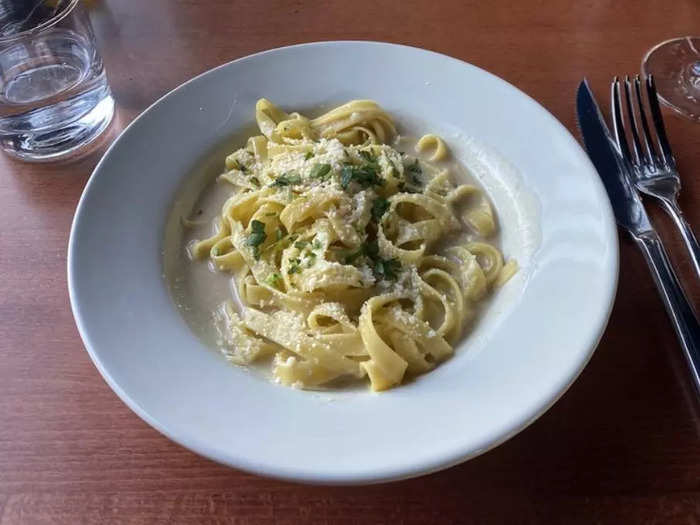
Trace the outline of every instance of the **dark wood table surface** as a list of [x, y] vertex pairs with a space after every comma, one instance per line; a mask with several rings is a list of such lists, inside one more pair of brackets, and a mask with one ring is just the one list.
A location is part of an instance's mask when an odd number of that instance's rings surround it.
[[[563, 398], [533, 425], [506, 443], [480, 457], [446, 471], [408, 481], [365, 487], [306, 486], [266, 479], [217, 465], [170, 442], [134, 415], [105, 384], [85, 352], [70, 311], [66, 281], [66, 254], [70, 223], [83, 187], [104, 148], [79, 161], [63, 165], [28, 165], [0, 157], [0, 525], [23, 523], [186, 523], [284, 524], [553, 523], [700, 523], [700, 413], [674, 335], [642, 257], [622, 235], [619, 289], [609, 326], [591, 362]], [[384, 40], [428, 48], [463, 59], [497, 74], [538, 100], [574, 133], [574, 90], [584, 74], [604, 100], [613, 74], [637, 73], [643, 52], [659, 41], [700, 31], [700, 4], [695, 0], [629, 2], [532, 0], [387, 2], [362, 0], [321, 2], [246, 0], [105, 0], [91, 2], [91, 14], [119, 110], [109, 140], [154, 100], [192, 76], [225, 62], [261, 50], [300, 42], [341, 39]], [[693, 225], [700, 225], [700, 126], [667, 111], [667, 127], [684, 182], [681, 203]], [[700, 292], [671, 221], [652, 206], [653, 217], [697, 306]]]

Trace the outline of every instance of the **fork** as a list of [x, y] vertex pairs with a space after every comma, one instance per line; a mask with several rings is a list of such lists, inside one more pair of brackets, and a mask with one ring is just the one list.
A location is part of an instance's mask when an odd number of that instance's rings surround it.
[[[692, 228], [686, 220], [677, 203], [677, 199], [681, 186], [680, 179], [666, 133], [659, 105], [653, 75], [648, 75], [643, 83], [646, 93], [646, 97], [655, 131], [656, 146], [652, 137], [642, 95], [642, 82], [638, 74], [632, 82], [626, 75], [624, 82], [624, 98], [621, 92], [621, 81], [615, 76], [611, 88], [614, 134], [619, 150], [630, 166], [634, 184], [638, 190], [659, 200], [663, 208], [672, 218], [680, 232], [693, 263], [697, 277], [700, 278], [700, 248]], [[626, 136], [627, 128], [632, 139], [632, 150], [630, 150]], [[627, 118], [626, 124], [622, 103], [624, 99]], [[638, 109], [638, 117], [634, 110], [635, 102]]]

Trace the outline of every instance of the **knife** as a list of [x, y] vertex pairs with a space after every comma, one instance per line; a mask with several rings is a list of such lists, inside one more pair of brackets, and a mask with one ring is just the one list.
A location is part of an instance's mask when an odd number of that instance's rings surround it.
[[630, 169], [617, 147], [612, 137], [586, 80], [579, 85], [577, 93], [577, 109], [578, 123], [586, 149], [607, 191], [618, 225], [629, 233], [642, 252], [649, 267], [667, 312], [673, 325], [684, 353], [698, 396], [700, 396], [700, 326], [694, 311], [681, 286], [659, 237], [651, 224], [637, 192], [631, 182]]

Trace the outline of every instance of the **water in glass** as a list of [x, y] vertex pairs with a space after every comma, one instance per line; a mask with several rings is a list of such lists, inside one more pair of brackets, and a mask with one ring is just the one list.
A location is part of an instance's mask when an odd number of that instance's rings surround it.
[[[28, 14], [6, 8], [4, 14], [12, 21], [3, 24], [5, 36], [0, 37], [0, 144], [9, 154], [28, 160], [50, 160], [73, 155], [102, 133], [113, 116], [114, 104], [87, 14], [77, 0], [63, 2], [63, 10], [48, 10], [50, 17], [42, 22], [35, 9]], [[21, 26], [28, 20], [37, 25], [28, 31]], [[5, 0], [0, 0], [0, 4], [13, 5]], [[46, 8], [45, 2], [39, 2], [38, 7]], [[20, 29], [15, 34], [10, 28]], [[0, 20], [4, 12], [0, 8]]]

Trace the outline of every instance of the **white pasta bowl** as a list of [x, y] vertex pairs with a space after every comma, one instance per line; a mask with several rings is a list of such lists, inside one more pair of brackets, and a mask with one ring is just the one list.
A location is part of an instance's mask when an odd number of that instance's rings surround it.
[[[68, 257], [69, 292], [76, 323], [91, 358], [109, 385], [132, 410], [163, 434], [195, 452], [236, 468], [274, 477], [319, 483], [369, 483], [405, 478], [445, 468], [482, 453], [516, 434], [539, 416], [565, 392], [587, 363], [607, 323], [616, 288], [618, 261], [616, 228], [607, 197], [590, 161], [570, 133], [541, 106], [505, 81], [466, 63], [425, 50], [373, 42], [325, 42], [275, 49], [231, 62], [187, 82], [155, 103], [126, 129], [97, 166], [80, 200], [71, 233]], [[400, 131], [416, 134], [437, 131], [486, 189], [499, 216], [503, 252], [520, 263], [520, 272], [498, 292], [449, 360], [413, 382], [382, 393], [355, 389], [315, 392], [285, 388], [231, 364], [193, 335], [170, 297], [163, 262], [165, 225], [175, 199], [183, 199], [183, 184], [206, 161], [222, 166], [223, 158], [212, 158], [225, 142], [230, 151], [242, 145], [231, 139], [253, 123], [255, 101], [263, 96], [290, 110], [311, 111], [356, 98], [373, 98], [395, 117]]]

